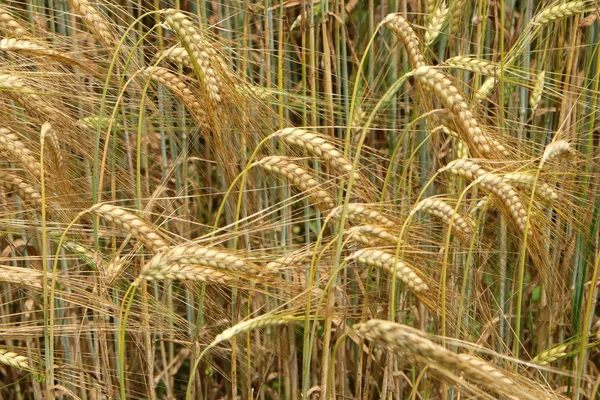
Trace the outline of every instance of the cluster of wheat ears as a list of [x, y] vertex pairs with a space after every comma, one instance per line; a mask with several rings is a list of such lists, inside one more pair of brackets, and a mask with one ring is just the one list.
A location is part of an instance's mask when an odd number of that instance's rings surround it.
[[594, 1], [525, 2], [419, 1], [360, 10], [361, 4], [214, 2], [189, 13], [155, 0], [155, 9], [82, 0], [63, 2], [10, 2], [0, 8], [0, 398], [24, 399], [63, 398], [87, 399], [306, 398], [406, 399], [495, 398], [518, 399], [598, 398], [600, 385], [596, 303], [600, 256], [597, 146], [600, 76], [597, 45], [600, 31]]

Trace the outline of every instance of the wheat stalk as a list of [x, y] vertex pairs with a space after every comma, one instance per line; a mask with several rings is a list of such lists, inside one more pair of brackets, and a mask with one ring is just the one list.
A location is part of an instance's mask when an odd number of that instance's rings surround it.
[[318, 182], [307, 170], [285, 157], [271, 156], [262, 159], [255, 164], [272, 173], [283, 177], [291, 182], [302, 192], [307, 194], [318, 206], [330, 209], [334, 207], [335, 203], [332, 197], [326, 190], [320, 189], [322, 183]]
[[32, 369], [29, 363], [29, 359], [26, 357], [13, 352], [6, 349], [0, 349], [0, 363], [15, 368], [25, 370], [30, 370]]
[[381, 250], [373, 249], [362, 249], [357, 251], [347, 258], [349, 260], [354, 259], [360, 263], [384, 269], [387, 272], [391, 274], [395, 274], [396, 278], [401, 280], [409, 289], [415, 293], [425, 292], [429, 289], [428, 285], [415, 273], [414, 269], [409, 266], [405, 263], [401, 261], [397, 261], [394, 255], [388, 253]]
[[204, 38], [199, 33], [191, 21], [186, 15], [179, 11], [174, 9], [168, 9], [163, 12], [168, 25], [173, 30], [184, 45], [189, 55], [195, 71], [206, 89], [210, 99], [217, 103], [221, 103], [221, 90], [222, 84], [221, 79], [214, 67], [215, 63], [219, 64], [222, 68], [225, 64], [220, 57], [212, 45]]
[[189, 279], [190, 270], [183, 270], [184, 265], [200, 266], [250, 275], [258, 275], [260, 271], [258, 267], [243, 259], [222, 249], [214, 247], [206, 247], [194, 244], [186, 244], [169, 248], [156, 255], [143, 266], [140, 276], [147, 279], [147, 277], [166, 276], [174, 271], [183, 271]]
[[488, 172], [472, 161], [467, 159], [460, 159], [451, 162], [439, 171], [449, 171], [456, 175], [472, 181], [483, 188], [491, 192], [499, 198], [506, 208], [521, 231], [525, 231], [527, 220], [527, 212], [525, 206], [523, 205], [513, 187], [507, 183], [502, 177]]
[[203, 128], [205, 130], [209, 130], [210, 125], [205, 110], [206, 107], [199, 103], [193, 93], [189, 88], [187, 84], [176, 75], [167, 69], [162, 67], [147, 67], [139, 70], [138, 73], [148, 77], [153, 80], [162, 84], [175, 94], [189, 111], [199, 127]]
[[420, 41], [409, 22], [399, 13], [394, 13], [386, 16], [382, 22], [390, 30], [395, 33], [399, 40], [405, 45], [411, 66], [415, 69], [420, 67], [426, 65], [426, 60], [419, 48], [420, 46]]
[[106, 221], [111, 222], [123, 229], [129, 234], [135, 237], [149, 249], [154, 252], [159, 252], [169, 247], [168, 243], [157, 234], [151, 223], [120, 207], [109, 204], [95, 204], [88, 211], [98, 215], [105, 219]]
[[109, 48], [115, 47], [118, 43], [118, 39], [113, 33], [110, 27], [110, 23], [102, 16], [98, 10], [91, 5], [89, 1], [85, 0], [69, 0], [69, 3], [73, 11], [82, 18], [85, 24], [92, 33], [104, 47]]
[[503, 146], [489, 139], [484, 133], [482, 129], [472, 113], [463, 97], [446, 74], [430, 66], [422, 66], [413, 71], [413, 75], [424, 85], [433, 90], [446, 108], [455, 116], [455, 122], [459, 132], [463, 140], [468, 143], [470, 148], [478, 154], [486, 156], [494, 155], [493, 146], [495, 151], [505, 156], [510, 155]]

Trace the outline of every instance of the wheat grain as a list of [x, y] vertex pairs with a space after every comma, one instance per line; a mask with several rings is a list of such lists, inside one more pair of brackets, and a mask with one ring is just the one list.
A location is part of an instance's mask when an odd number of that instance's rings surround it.
[[428, 13], [430, 17], [425, 33], [424, 38], [425, 44], [429, 45], [434, 42], [441, 32], [448, 18], [448, 13], [449, 9], [443, 0], [434, 10], [432, 13]]
[[287, 158], [276, 156], [272, 156], [261, 159], [256, 164], [268, 171], [285, 178], [295, 185], [302, 192], [307, 194], [318, 206], [330, 209], [334, 207], [335, 203], [332, 197], [326, 190], [320, 189], [322, 185], [305, 169]]
[[502, 177], [486, 171], [477, 164], [467, 159], [460, 159], [451, 162], [440, 171], [449, 171], [471, 181], [496, 195], [504, 205], [517, 225], [520, 230], [524, 232], [527, 222], [527, 212], [525, 207], [519, 198], [512, 186], [507, 183]]
[[118, 43], [118, 39], [113, 33], [110, 27], [110, 23], [101, 15], [99, 11], [95, 8], [86, 0], [69, 0], [69, 3], [73, 11], [82, 18], [85, 24], [93, 35], [95, 36], [104, 47], [109, 48], [115, 47]]
[[172, 270], [182, 270], [183, 265], [203, 266], [220, 270], [225, 270], [250, 275], [257, 275], [260, 271], [258, 267], [243, 259], [222, 249], [214, 247], [206, 247], [194, 244], [186, 244], [169, 248], [156, 255], [142, 267], [141, 277], [148, 277], [159, 276], [162, 274], [168, 274]]
[[206, 130], [210, 130], [210, 125], [205, 111], [205, 107], [198, 102], [186, 83], [175, 74], [163, 67], [147, 67], [139, 70], [138, 73], [148, 77], [153, 80], [162, 84], [175, 94], [181, 101], [188, 110], [196, 122], [198, 126]]
[[473, 228], [473, 223], [455, 211], [454, 207], [451, 206], [442, 200], [433, 198], [429, 198], [421, 201], [414, 207], [412, 213], [419, 211], [423, 211], [440, 219], [446, 224], [450, 226], [460, 234], [458, 235], [463, 235], [467, 237], [471, 236]]
[[424, 282], [422, 278], [417, 275], [413, 269], [403, 262], [397, 261], [394, 255], [375, 249], [361, 249], [352, 254], [348, 259], [354, 259], [361, 263], [380, 268], [391, 274], [393, 274], [395, 270], [396, 278], [401, 280], [412, 292], [419, 293], [429, 290], [428, 285]]
[[299, 147], [305, 149], [310, 153], [321, 158], [337, 171], [344, 174], [348, 174], [352, 172], [352, 164], [336, 149], [334, 145], [324, 138], [316, 134], [300, 128], [286, 128], [273, 133], [274, 136], [282, 138], [288, 143]]
[[553, 202], [559, 198], [558, 194], [546, 183], [537, 181], [536, 176], [524, 173], [511, 173], [503, 175], [503, 177], [507, 182], [516, 187], [519, 187], [531, 190], [535, 186], [535, 192], [539, 197], [547, 202]]
[[[347, 209], [346, 217], [349, 221], [361, 224], [382, 225], [392, 227], [397, 225], [395, 223], [383, 215], [379, 212], [361, 204], [349, 203]], [[338, 206], [330, 212], [331, 218], [339, 218], [343, 211], [343, 206]]]
[[509, 154], [504, 147], [487, 138], [482, 129], [470, 110], [464, 98], [453, 84], [450, 78], [444, 73], [429, 66], [423, 66], [413, 71], [413, 75], [424, 85], [433, 90], [439, 98], [444, 106], [455, 116], [455, 123], [462, 138], [476, 154], [480, 154], [483, 156], [495, 155], [491, 146], [494, 145], [496, 151], [502, 155], [509, 156]]
[[181, 12], [174, 9], [168, 9], [163, 12], [168, 25], [173, 30], [184, 45], [189, 55], [195, 71], [205, 87], [210, 99], [217, 103], [221, 103], [221, 88], [222, 84], [220, 76], [215, 69], [214, 64], [218, 64], [222, 67], [224, 63], [214, 48], [207, 40], [202, 37], [193, 25], [190, 19]]
[[0, 349], [0, 363], [15, 368], [25, 370], [30, 370], [32, 369], [29, 363], [29, 359], [27, 357], [19, 355], [17, 353], [10, 351], [6, 349]]
[[168, 247], [168, 243], [157, 234], [155, 230], [149, 222], [132, 213], [127, 211], [120, 207], [109, 204], [95, 204], [88, 211], [98, 215], [105, 219], [106, 221], [111, 222], [123, 229], [129, 234], [135, 237], [149, 249], [154, 252], [162, 251]]
[[34, 178], [39, 179], [40, 177], [40, 166], [36, 156], [34, 156], [33, 152], [26, 147], [17, 134], [6, 128], [0, 127], [0, 155], [10, 160], [16, 161], [18, 164], [32, 174]]
[[400, 41], [405, 45], [411, 66], [415, 69], [420, 67], [426, 65], [426, 60], [419, 48], [420, 47], [420, 43], [419, 39], [412, 28], [409, 22], [399, 13], [394, 13], [386, 16], [382, 22], [389, 29], [394, 32]]

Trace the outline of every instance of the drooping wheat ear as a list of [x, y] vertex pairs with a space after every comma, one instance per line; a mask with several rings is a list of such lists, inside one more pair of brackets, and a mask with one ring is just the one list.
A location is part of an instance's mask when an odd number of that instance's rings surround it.
[[120, 207], [109, 204], [96, 204], [89, 209], [89, 211], [100, 216], [109, 222], [113, 223], [136, 238], [149, 249], [154, 252], [159, 252], [165, 249], [169, 246], [167, 242], [157, 234], [151, 223]]
[[41, 197], [38, 191], [22, 179], [4, 170], [0, 170], [0, 185], [8, 191], [11, 192], [15, 192], [24, 201], [29, 203], [37, 209], [41, 208]]
[[13, 352], [6, 349], [0, 349], [0, 363], [15, 368], [25, 370], [32, 370], [32, 369], [29, 363], [29, 359], [26, 357]]
[[[396, 224], [379, 212], [368, 207], [362, 204], [351, 203], [348, 204], [346, 217], [349, 221], [361, 224], [382, 225], [391, 227], [396, 226]], [[331, 211], [331, 218], [339, 218], [343, 211], [343, 206], [339, 206]]]
[[450, 3], [450, 19], [449, 23], [450, 29], [450, 34], [455, 37], [459, 30], [462, 25], [461, 21], [464, 15], [463, 10], [466, 0], [452, 0]]
[[330, 141], [316, 134], [300, 128], [285, 128], [274, 133], [273, 135], [281, 138], [290, 145], [296, 146], [304, 149], [311, 154], [319, 157], [325, 161], [333, 168], [337, 171], [343, 174], [349, 174], [352, 170], [352, 163], [345, 158]]
[[168, 264], [159, 269], [156, 268], [145, 272], [143, 278], [147, 280], [162, 280], [166, 279], [183, 280], [191, 280], [208, 283], [213, 283], [223, 285], [230, 284], [235, 280], [225, 272], [204, 266], [184, 264]]
[[542, 158], [541, 163], [542, 167], [547, 161], [557, 157], [567, 156], [569, 157], [576, 156], [576, 152], [569, 142], [562, 140], [558, 140], [546, 146]]
[[39, 179], [40, 177], [40, 165], [38, 160], [31, 150], [27, 148], [18, 135], [6, 128], [0, 127], [0, 155], [10, 160], [14, 161], [26, 170], [32, 174], [34, 178]]
[[109, 48], [115, 47], [118, 43], [117, 37], [110, 28], [110, 22], [105, 19], [97, 9], [92, 6], [88, 0], [69, 0], [70, 6], [73, 12], [81, 17], [89, 30], [99, 41], [104, 47]]
[[42, 278], [43, 274], [35, 269], [0, 265], [0, 281], [19, 285], [33, 289], [42, 289]]
[[462, 138], [476, 154], [488, 157], [497, 153], [506, 156], [510, 155], [502, 145], [495, 143], [486, 136], [483, 131], [460, 92], [453, 84], [450, 78], [444, 73], [430, 66], [423, 66], [413, 71], [413, 75], [424, 85], [433, 90], [437, 95], [443, 104], [455, 117], [455, 123]]
[[558, 360], [568, 355], [566, 351], [569, 345], [567, 344], [561, 344], [546, 350], [542, 352], [533, 358], [532, 362], [538, 365], [546, 365], [553, 362]]
[[270, 327], [292, 323], [298, 321], [298, 317], [278, 315], [280, 316], [265, 315], [241, 322], [227, 329], [215, 337], [215, 338], [211, 346], [213, 346], [224, 341], [228, 341], [238, 334], [261, 328]]
[[138, 72], [163, 85], [175, 94], [181, 101], [191, 114], [194, 119], [199, 126], [204, 129], [209, 129], [208, 119], [205, 110], [205, 106], [201, 105], [196, 99], [193, 93], [189, 88], [187, 84], [176, 75], [167, 69], [162, 67], [147, 67], [139, 70]]
[[441, 219], [446, 224], [450, 226], [461, 236], [467, 238], [471, 236], [474, 224], [468, 219], [455, 212], [455, 208], [451, 206], [441, 199], [429, 198], [421, 201], [414, 207], [411, 213], [414, 213], [418, 211], [422, 211]]
[[[206, 267], [210, 268], [203, 271], [199, 268], [198, 271], [204, 273], [207, 278], [210, 274], [209, 269], [222, 270], [251, 275], [259, 273], [259, 268], [251, 263], [223, 249], [215, 247], [207, 247], [194, 244], [186, 244], [172, 247], [156, 255], [143, 266], [140, 276], [145, 279], [157, 279], [163, 276], [175, 276], [175, 274], [179, 274], [187, 279], [192, 279], [193, 269], [186, 269], [186, 266]], [[215, 276], [222, 278], [224, 276], [216, 274]]]
[[[451, 162], [439, 171], [449, 171], [466, 179], [473, 181], [478, 185], [494, 194], [502, 202], [521, 231], [524, 231], [527, 223], [527, 211], [513, 187], [504, 180], [501, 176], [488, 172], [472, 161], [468, 159], [459, 159]], [[530, 235], [533, 231], [529, 230]]]
[[262, 159], [255, 164], [274, 174], [281, 176], [288, 180], [298, 188], [301, 192], [305, 192], [313, 200], [317, 206], [327, 209], [331, 209], [335, 206], [335, 202], [329, 192], [321, 188], [322, 184], [313, 177], [307, 170], [285, 157], [271, 156]]
[[5, 94], [22, 105], [29, 114], [43, 123], [49, 119], [51, 120], [58, 119], [61, 114], [55, 107], [49, 105], [48, 101], [42, 98], [35, 89], [27, 85], [23, 79], [17, 75], [0, 73], [0, 95]]
[[415, 273], [414, 269], [403, 262], [397, 261], [394, 255], [377, 249], [361, 249], [352, 254], [348, 259], [354, 259], [360, 263], [384, 269], [388, 273], [393, 274], [395, 269], [396, 278], [401, 280], [409, 289], [415, 293], [425, 292], [429, 289], [428, 285]]
[[198, 77], [201, 81], [210, 99], [217, 103], [221, 103], [221, 90], [222, 84], [221, 79], [214, 67], [215, 63], [222, 67], [225, 64], [211, 43], [201, 36], [191, 21], [186, 15], [179, 11], [174, 9], [166, 9], [164, 13], [166, 21], [169, 26], [175, 33], [183, 44], [190, 57], [191, 62]]
[[313, 257], [313, 253], [305, 249], [301, 249], [280, 257], [277, 259], [266, 264], [265, 268], [269, 272], [276, 272], [286, 268], [310, 262]]
[[45, 122], [41, 128], [41, 135], [43, 135], [48, 139], [47, 142], [49, 144], [48, 148], [51, 154], [52, 159], [56, 166], [57, 170], [62, 170], [65, 166], [65, 164], [62, 151], [60, 147], [60, 142], [56, 133], [52, 126], [49, 122]]
[[558, 200], [559, 197], [557, 193], [553, 190], [551, 186], [543, 182], [538, 179], [536, 184], [536, 176], [531, 174], [523, 173], [511, 173], [503, 175], [503, 178], [509, 183], [513, 186], [531, 190], [535, 183], [535, 192], [540, 198], [549, 203]]
[[537, 76], [535, 82], [534, 87], [530, 95], [529, 101], [530, 103], [530, 108], [534, 111], [536, 110], [541, 100], [544, 88], [545, 75], [545, 71], [541, 71]]
[[444, 61], [449, 67], [469, 71], [483, 75], [490, 76], [496, 76], [498, 72], [498, 67], [497, 63], [478, 58], [475, 58], [467, 56], [456, 56]]
[[393, 13], [386, 16], [382, 22], [389, 29], [394, 32], [400, 41], [405, 45], [411, 66], [415, 69], [420, 67], [426, 65], [426, 61], [420, 49], [420, 41], [409, 22], [399, 13]]
[[448, 18], [448, 13], [449, 9], [444, 1], [443, 1], [434, 9], [433, 13], [428, 14], [430, 17], [427, 25], [424, 37], [425, 44], [429, 45], [434, 42], [441, 32]]
[[498, 79], [495, 77], [488, 77], [480, 87], [475, 94], [474, 97], [478, 102], [480, 102], [484, 101], [492, 90], [496, 85], [498, 83]]
[[531, 399], [535, 398], [522, 391], [517, 383], [506, 375], [503, 371], [476, 357], [464, 354], [456, 354], [433, 342], [424, 332], [405, 325], [381, 320], [371, 320], [354, 325], [354, 329], [360, 337], [370, 340], [387, 348], [398, 355], [414, 357], [419, 360], [442, 370], [452, 371], [453, 375], [462, 375], [462, 378], [470, 382], [482, 385], [486, 388], [492, 389], [501, 394], [508, 394], [520, 399], [524, 398]]
[[377, 239], [383, 242], [387, 243], [391, 245], [397, 245], [399, 241], [397, 235], [391, 233], [387, 230], [381, 226], [365, 225], [362, 225], [350, 228], [347, 232], [355, 241], [363, 243], [372, 247], [371, 243], [378, 243], [372, 239]]
[[13, 37], [20, 37], [25, 36], [27, 32], [12, 16], [5, 7], [0, 6], [0, 29], [6, 36]]
[[153, 58], [155, 60], [162, 59], [166, 59], [176, 64], [184, 66], [189, 68], [193, 68], [193, 66], [189, 55], [184, 47], [180, 45], [175, 45], [171, 47], [160, 52], [155, 54]]
[[547, 7], [534, 17], [531, 21], [532, 24], [540, 24], [542, 25], [558, 19], [566, 18], [573, 15], [582, 13], [586, 11], [590, 4], [590, 1], [573, 1], [548, 7]]

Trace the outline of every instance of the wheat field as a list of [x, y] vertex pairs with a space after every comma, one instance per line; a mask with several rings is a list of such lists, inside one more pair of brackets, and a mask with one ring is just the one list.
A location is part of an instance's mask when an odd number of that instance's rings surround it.
[[594, 1], [356, 0], [337, 2], [221, 0], [211, 1], [2, 0], [0, 8], [0, 399], [440, 399], [600, 399], [600, 308], [597, 304], [600, 267], [600, 167], [598, 156], [600, 125], [600, 9]]

